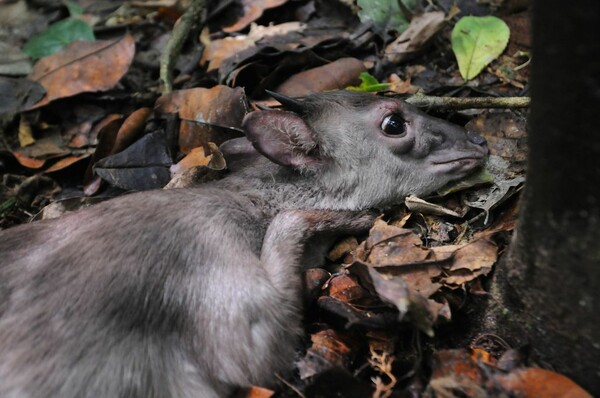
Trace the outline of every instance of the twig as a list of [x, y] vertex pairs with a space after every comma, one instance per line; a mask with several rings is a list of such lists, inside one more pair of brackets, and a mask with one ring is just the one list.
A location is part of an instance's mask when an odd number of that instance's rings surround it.
[[198, 20], [205, 7], [206, 0], [192, 0], [190, 7], [186, 11], [179, 19], [176, 24], [161, 56], [160, 63], [160, 82], [161, 92], [164, 94], [172, 91], [172, 73], [173, 67], [181, 51], [184, 42], [194, 22]]
[[461, 110], [475, 108], [503, 108], [508, 109], [525, 108], [529, 106], [530, 102], [530, 97], [484, 97], [466, 98], [444, 97], [428, 96], [421, 94], [416, 94], [405, 101], [419, 108], [424, 108], [442, 110]]

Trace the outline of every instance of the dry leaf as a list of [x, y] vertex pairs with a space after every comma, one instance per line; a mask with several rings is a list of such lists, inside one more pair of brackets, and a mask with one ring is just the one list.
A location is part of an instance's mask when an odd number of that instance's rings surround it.
[[231, 37], [210, 41], [202, 55], [201, 64], [202, 66], [208, 62], [207, 72], [218, 69], [223, 61], [224, 60], [233, 56], [241, 51], [254, 46], [255, 42], [247, 37], [247, 36], [241, 36]]
[[[233, 88], [221, 85], [209, 89], [203, 88], [195, 88], [177, 91], [160, 97], [156, 102], [155, 110], [159, 113], [177, 113], [182, 122], [180, 126], [179, 139], [180, 150], [184, 153], [188, 153], [194, 148], [208, 145], [208, 141], [220, 144], [229, 139], [242, 136], [241, 127], [243, 117], [249, 112], [243, 88]], [[216, 130], [215, 127], [222, 127]]]
[[423, 49], [424, 45], [445, 25], [444, 13], [440, 11], [435, 11], [416, 16], [412, 19], [409, 27], [395, 40], [385, 48], [385, 56], [390, 62], [399, 63], [405, 61]]
[[129, 34], [119, 40], [113, 41], [76, 41], [58, 53], [39, 59], [28, 79], [39, 82], [46, 89], [46, 95], [38, 102], [28, 109], [38, 108], [56, 99], [68, 97], [85, 92], [105, 91], [115, 86], [127, 71], [133, 59], [135, 51], [135, 45], [133, 37]]
[[497, 375], [495, 379], [507, 390], [519, 397], [526, 398], [544, 397], [545, 398], [590, 398], [593, 396], [580, 387], [570, 379], [562, 375], [548, 370], [537, 368], [525, 368], [516, 370], [507, 375]]
[[260, 17], [266, 9], [277, 7], [286, 3], [288, 0], [242, 0], [243, 10], [243, 16], [233, 25], [223, 28], [223, 31], [229, 33], [241, 30], [245, 28]]
[[328, 64], [315, 68], [309, 69], [292, 76], [274, 90], [278, 93], [292, 97], [300, 97], [315, 93], [329, 90], [342, 89], [348, 86], [360, 84], [359, 74], [367, 70], [362, 61], [355, 58], [346, 57], [348, 58], [342, 58]]

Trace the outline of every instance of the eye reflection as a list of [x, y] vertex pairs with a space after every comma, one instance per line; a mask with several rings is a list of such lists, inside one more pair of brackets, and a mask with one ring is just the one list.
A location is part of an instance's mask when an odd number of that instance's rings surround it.
[[403, 118], [396, 114], [392, 114], [385, 117], [382, 123], [381, 128], [385, 134], [390, 136], [399, 137], [406, 135], [406, 122]]

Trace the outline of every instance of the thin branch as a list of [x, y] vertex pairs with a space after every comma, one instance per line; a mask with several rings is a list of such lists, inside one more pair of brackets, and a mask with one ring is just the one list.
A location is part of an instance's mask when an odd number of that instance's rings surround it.
[[417, 94], [405, 100], [409, 103], [420, 108], [443, 110], [460, 110], [476, 108], [496, 108], [513, 109], [530, 107], [530, 97], [478, 97], [473, 98], [469, 97], [463, 98], [427, 96], [421, 94]]
[[205, 7], [206, 0], [192, 0], [190, 7], [186, 11], [179, 19], [176, 24], [161, 56], [160, 63], [160, 80], [161, 92], [164, 94], [172, 91], [172, 71], [184, 43], [193, 24], [200, 19], [201, 14]]

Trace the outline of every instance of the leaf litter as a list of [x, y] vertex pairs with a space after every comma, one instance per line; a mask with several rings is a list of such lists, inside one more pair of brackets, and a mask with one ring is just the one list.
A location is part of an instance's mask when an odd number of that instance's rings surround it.
[[[362, 91], [378, 91], [386, 95], [422, 92], [439, 96], [518, 95], [527, 85], [527, 66], [518, 61], [517, 51], [527, 52], [527, 26], [516, 36], [506, 37], [511, 53], [498, 57], [506, 45], [499, 37], [490, 52], [481, 47], [466, 48], [468, 64], [459, 53], [451, 32], [487, 35], [453, 18], [465, 16], [465, 11], [407, 2], [358, 2], [360, 7], [342, 2], [240, 1], [208, 6], [206, 23], [191, 36], [176, 67], [174, 92], [160, 95], [156, 81], [159, 71], [159, 57], [172, 24], [185, 12], [185, 2], [171, 1], [135, 2], [118, 8], [109, 1], [77, 3], [93, 30], [96, 41], [76, 41], [37, 62], [27, 79], [1, 77], [0, 84], [13, 94], [2, 101], [0, 120], [5, 138], [0, 147], [3, 177], [0, 193], [1, 228], [23, 221], [50, 201], [45, 218], [130, 190], [184, 187], [221, 177], [242, 149], [220, 145], [241, 135], [241, 120], [255, 106], [277, 104], [265, 95], [265, 88], [293, 96], [352, 86]], [[307, 350], [298, 363], [298, 380], [287, 381], [311, 396], [366, 396], [385, 397], [415, 391], [425, 396], [480, 396], [484, 394], [521, 394], [525, 396], [589, 396], [566, 377], [527, 364], [520, 354], [498, 339], [490, 338], [486, 344], [452, 344], [445, 332], [462, 328], [456, 323], [477, 305], [477, 297], [486, 296], [486, 283], [514, 228], [526, 157], [524, 116], [517, 111], [490, 111], [470, 110], [443, 114], [488, 139], [491, 155], [486, 172], [424, 198], [410, 197], [380, 217], [367, 235], [342, 239], [329, 254], [326, 268], [307, 269]], [[39, 29], [0, 43], [17, 49], [46, 26]], [[27, 66], [17, 52], [8, 74], [16, 76], [27, 74]], [[20, 3], [21, 20], [33, 20], [40, 16]], [[256, 387], [252, 394], [269, 397], [274, 392]], [[20, 64], [24, 73], [14, 70]]]

